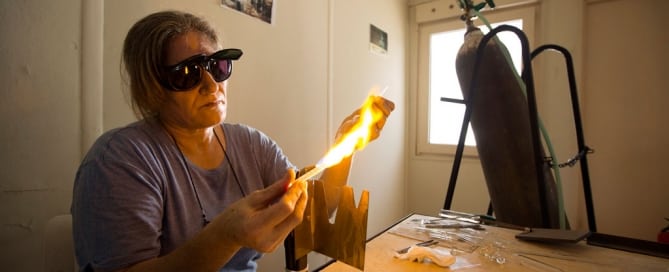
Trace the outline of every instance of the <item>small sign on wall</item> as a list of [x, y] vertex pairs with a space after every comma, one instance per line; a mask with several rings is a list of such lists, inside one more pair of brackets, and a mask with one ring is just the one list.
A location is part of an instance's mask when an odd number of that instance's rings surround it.
[[221, 0], [221, 5], [240, 12], [261, 20], [270, 24], [272, 24], [273, 10], [275, 0]]
[[370, 51], [381, 54], [386, 54], [388, 49], [388, 36], [386, 32], [377, 27], [370, 23]]

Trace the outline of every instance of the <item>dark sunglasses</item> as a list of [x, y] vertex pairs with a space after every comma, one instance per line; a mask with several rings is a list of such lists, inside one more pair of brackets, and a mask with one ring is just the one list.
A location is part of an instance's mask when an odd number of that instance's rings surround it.
[[232, 61], [237, 60], [242, 56], [243, 52], [239, 49], [224, 49], [214, 53], [210, 56], [202, 55], [197, 55], [189, 58], [175, 65], [169, 66], [164, 69], [161, 82], [164, 87], [172, 91], [186, 91], [198, 85], [204, 76], [202, 70], [208, 71], [216, 82], [221, 82], [226, 80], [231, 76], [232, 70]]

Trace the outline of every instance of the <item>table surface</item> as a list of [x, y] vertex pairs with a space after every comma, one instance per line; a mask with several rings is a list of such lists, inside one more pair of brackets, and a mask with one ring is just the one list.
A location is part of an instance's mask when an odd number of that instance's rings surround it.
[[[484, 225], [485, 230], [463, 229], [426, 229], [420, 226], [421, 220], [428, 220], [437, 218], [416, 214], [412, 214], [386, 231], [367, 242], [365, 257], [365, 271], [536, 271], [660, 271], [669, 272], [669, 259], [588, 245], [583, 241], [575, 243], [555, 243], [529, 242], [516, 239], [515, 235], [523, 231]], [[433, 248], [450, 253], [456, 257], [456, 262], [448, 268], [438, 266], [428, 261], [416, 262], [395, 258], [395, 251], [429, 239], [436, 239], [440, 242]], [[334, 262], [319, 271], [359, 271], [358, 269], [341, 262]]]

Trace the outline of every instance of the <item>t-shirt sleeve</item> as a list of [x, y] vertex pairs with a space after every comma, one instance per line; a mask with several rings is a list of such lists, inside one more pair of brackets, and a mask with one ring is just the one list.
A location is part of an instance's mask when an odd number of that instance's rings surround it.
[[71, 211], [73, 215], [73, 230], [78, 262], [81, 267], [105, 271], [115, 270], [160, 255], [160, 244], [162, 209], [162, 198], [160, 184], [155, 174], [148, 171], [146, 156], [140, 154], [140, 147], [130, 141], [114, 141], [101, 139], [91, 151], [78, 170], [75, 181]]
[[248, 145], [256, 147], [254, 151], [256, 153], [255, 157], [256, 159], [263, 177], [264, 185], [268, 186], [280, 179], [285, 175], [287, 170], [292, 169], [297, 170], [295, 166], [291, 163], [278, 144], [272, 139], [261, 131], [250, 128], [250, 139], [259, 144], [254, 144]]

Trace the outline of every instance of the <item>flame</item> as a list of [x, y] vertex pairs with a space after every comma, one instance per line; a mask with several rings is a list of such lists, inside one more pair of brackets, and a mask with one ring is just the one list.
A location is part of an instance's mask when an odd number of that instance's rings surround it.
[[382, 118], [383, 114], [381, 110], [374, 110], [373, 105], [374, 95], [369, 95], [361, 107], [360, 119], [353, 125], [350, 131], [342, 136], [340, 141], [328, 151], [324, 157], [317, 163], [317, 167], [322, 168], [327, 168], [337, 164], [344, 158], [349, 156], [357, 150], [362, 150], [368, 143], [372, 135], [371, 130], [378, 120]]

